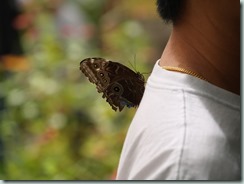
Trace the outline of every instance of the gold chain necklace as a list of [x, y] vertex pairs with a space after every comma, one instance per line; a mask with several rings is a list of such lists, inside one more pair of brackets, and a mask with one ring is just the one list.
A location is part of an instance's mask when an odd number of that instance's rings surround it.
[[203, 80], [207, 81], [206, 78], [205, 78], [202, 76], [198, 74], [197, 73], [183, 68], [170, 66], [162, 66], [162, 68], [170, 71], [175, 71], [188, 74]]

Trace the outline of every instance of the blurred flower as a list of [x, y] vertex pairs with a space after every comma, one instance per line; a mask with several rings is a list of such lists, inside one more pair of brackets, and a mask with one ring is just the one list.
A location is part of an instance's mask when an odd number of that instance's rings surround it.
[[39, 112], [38, 108], [36, 103], [30, 101], [28, 102], [27, 102], [23, 105], [22, 110], [23, 117], [27, 118], [28, 119], [32, 119], [38, 116]]
[[23, 90], [18, 89], [14, 89], [10, 91], [7, 97], [7, 101], [10, 106], [18, 106], [24, 103], [26, 100], [27, 99], [26, 94]]
[[31, 25], [32, 25], [33, 22], [35, 17], [30, 13], [24, 13], [19, 15], [15, 18], [15, 19], [13, 23], [13, 26], [17, 29], [22, 30], [27, 28]]
[[133, 37], [140, 36], [143, 32], [143, 30], [139, 23], [138, 23], [135, 21], [127, 21], [124, 25], [124, 30], [127, 35], [131, 37]]
[[85, 16], [83, 14], [80, 10], [78, 6], [73, 2], [75, 1], [64, 1], [58, 8], [56, 14], [56, 15], [58, 30], [60, 30], [62, 37], [71, 38], [69, 37], [78, 38], [82, 37], [81, 32], [82, 34], [82, 25], [86, 24]]
[[60, 86], [56, 81], [51, 78], [47, 78], [44, 74], [40, 72], [36, 72], [29, 80], [30, 85], [35, 91], [40, 92], [45, 94], [50, 95], [57, 93], [57, 92], [60, 88]]
[[66, 116], [60, 113], [56, 113], [52, 114], [48, 121], [48, 122], [52, 128], [56, 129], [60, 129], [64, 127], [66, 124], [67, 120]]
[[28, 59], [24, 56], [18, 55], [6, 55], [1, 57], [1, 63], [4, 69], [10, 71], [26, 71], [30, 69], [30, 63]]

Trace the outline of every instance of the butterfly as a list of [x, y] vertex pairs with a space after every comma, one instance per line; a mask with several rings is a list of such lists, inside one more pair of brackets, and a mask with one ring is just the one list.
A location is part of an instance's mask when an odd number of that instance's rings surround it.
[[133, 107], [137, 107], [140, 103], [145, 89], [144, 84], [145, 84], [145, 80], [142, 74], [138, 72], [137, 73], [125, 66], [117, 62], [111, 61], [103, 58], [95, 57], [93, 58], [86, 58], [80, 62], [80, 69], [83, 74], [88, 78], [90, 82], [95, 84], [98, 92], [103, 93], [102, 97], [109, 103], [113, 110], [117, 111], [118, 108], [120, 112], [126, 105], [128, 108]]

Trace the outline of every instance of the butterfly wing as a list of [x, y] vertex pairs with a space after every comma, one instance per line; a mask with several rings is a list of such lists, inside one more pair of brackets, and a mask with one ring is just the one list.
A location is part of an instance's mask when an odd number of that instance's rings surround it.
[[85, 75], [89, 80], [92, 83], [96, 84], [97, 89], [99, 93], [103, 92], [106, 89], [110, 82], [110, 77], [109, 79], [108, 74], [105, 70], [107, 63], [103, 58], [89, 58], [82, 60], [80, 63], [80, 69]]
[[115, 112], [118, 108], [120, 112], [125, 106], [130, 107], [134, 107], [138, 106], [140, 102], [144, 92], [144, 79], [142, 75], [133, 71], [127, 67], [119, 63], [111, 61], [108, 61], [102, 58], [88, 58], [81, 61], [80, 65], [80, 69], [90, 81], [96, 85], [98, 92], [103, 93], [103, 98], [105, 98]]

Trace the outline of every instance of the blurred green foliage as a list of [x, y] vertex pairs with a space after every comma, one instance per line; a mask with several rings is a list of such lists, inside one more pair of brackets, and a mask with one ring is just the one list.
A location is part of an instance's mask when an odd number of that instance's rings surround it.
[[[153, 58], [151, 38], [145, 30], [143, 22], [157, 19], [154, 8], [154, 1], [141, 1], [131, 0], [131, 4], [122, 0], [118, 1], [98, 0], [46, 1], [27, 1], [24, 5], [24, 17], [20, 25], [28, 23], [22, 30], [22, 42], [29, 65], [28, 69], [24, 71], [12, 72], [2, 71], [0, 96], [5, 105], [4, 110], [0, 111], [0, 135], [3, 145], [1, 152], [3, 160], [0, 164], [0, 178], [6, 180], [95, 180], [114, 179], [125, 135], [136, 109], [125, 109], [121, 112], [114, 112], [105, 100], [101, 98], [102, 94], [98, 94], [94, 85], [89, 82], [79, 71], [79, 62], [86, 57], [98, 56], [120, 62], [128, 66], [136, 64], [136, 70], [142, 72], [150, 72], [153, 64]], [[67, 20], [67, 12], [60, 13], [60, 9], [66, 9], [72, 15], [79, 20], [70, 25]], [[149, 15], [140, 19], [141, 11], [145, 11]], [[143, 9], [138, 9], [139, 3], [144, 3]]]

